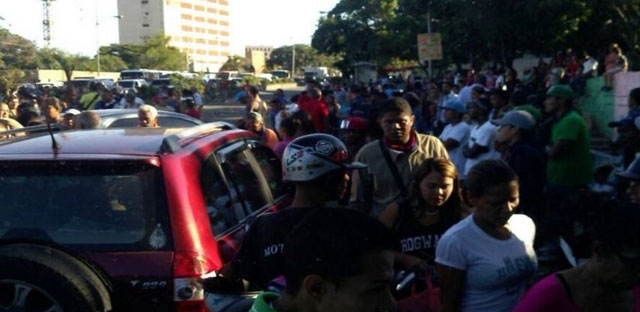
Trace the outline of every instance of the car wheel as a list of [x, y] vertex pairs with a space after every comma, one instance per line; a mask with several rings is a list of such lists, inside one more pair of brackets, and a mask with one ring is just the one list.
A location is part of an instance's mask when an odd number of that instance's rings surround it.
[[78, 259], [60, 250], [45, 246], [28, 244], [13, 244], [0, 247], [0, 311], [40, 311], [63, 312], [98, 311], [102, 312], [111, 311], [111, 303], [107, 285], [89, 266]]

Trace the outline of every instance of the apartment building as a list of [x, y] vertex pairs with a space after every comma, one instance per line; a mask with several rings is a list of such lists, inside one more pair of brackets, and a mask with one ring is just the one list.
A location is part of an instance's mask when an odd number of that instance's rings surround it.
[[186, 54], [192, 71], [201, 72], [217, 72], [231, 54], [229, 18], [230, 14], [229, 0], [118, 0], [118, 13], [124, 17], [119, 20], [119, 27], [120, 43], [142, 44], [145, 39], [159, 34], [163, 34], [170, 38], [170, 44]]

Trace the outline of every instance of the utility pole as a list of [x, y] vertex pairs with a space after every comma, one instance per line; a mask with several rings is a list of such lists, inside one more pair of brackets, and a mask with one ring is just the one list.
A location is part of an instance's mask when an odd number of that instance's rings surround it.
[[51, 29], [50, 29], [52, 24], [50, 12], [51, 6], [53, 0], [42, 0], [43, 6], [43, 39], [45, 43], [46, 46], [49, 47], [51, 42]]
[[295, 44], [293, 44], [292, 47], [292, 62], [291, 73], [291, 77], [294, 78], [295, 74]]

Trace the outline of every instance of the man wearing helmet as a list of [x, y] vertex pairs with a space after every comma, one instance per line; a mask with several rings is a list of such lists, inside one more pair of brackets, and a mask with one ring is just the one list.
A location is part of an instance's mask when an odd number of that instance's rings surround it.
[[291, 206], [277, 213], [266, 215], [259, 218], [252, 225], [243, 242], [242, 246], [231, 265], [231, 273], [227, 277], [244, 279], [265, 290], [269, 282], [283, 274], [282, 263], [282, 256], [284, 241], [290, 232], [307, 213], [316, 209], [323, 208], [327, 202], [337, 200], [345, 191], [348, 178], [348, 171], [352, 169], [363, 169], [365, 165], [358, 163], [349, 163], [349, 155], [345, 145], [338, 139], [328, 134], [310, 134], [295, 139], [285, 149], [282, 161], [283, 169], [283, 180], [293, 183], [295, 187], [295, 193]]

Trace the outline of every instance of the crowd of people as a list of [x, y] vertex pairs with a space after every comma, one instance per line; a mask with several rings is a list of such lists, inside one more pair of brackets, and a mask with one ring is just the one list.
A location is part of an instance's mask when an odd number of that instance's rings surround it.
[[[288, 250], [287, 239], [321, 207], [347, 207], [360, 213], [360, 219], [375, 218], [386, 228], [394, 244], [378, 248], [392, 251], [393, 263], [385, 263], [398, 271], [413, 272], [438, 286], [442, 294], [440, 302], [443, 311], [593, 311], [609, 311], [611, 307], [629, 307], [640, 301], [639, 274], [640, 270], [639, 227], [626, 221], [611, 233], [612, 226], [622, 214], [628, 220], [638, 220], [640, 161], [629, 164], [626, 171], [615, 173], [605, 168], [595, 168], [590, 143], [591, 122], [578, 106], [579, 91], [569, 80], [545, 81], [542, 93], [525, 81], [511, 78], [498, 82], [485, 73], [475, 73], [462, 87], [452, 74], [440, 82], [409, 78], [401, 88], [390, 80], [344, 88], [340, 82], [329, 86], [309, 83], [306, 90], [288, 99], [280, 89], [267, 104], [255, 87], [248, 86], [235, 97], [245, 108], [246, 117], [238, 125], [255, 133], [281, 157], [285, 181], [295, 184], [294, 202], [282, 212], [258, 219], [250, 230], [235, 260], [222, 275], [226, 280], [246, 280], [259, 289], [273, 290], [259, 297], [253, 311], [288, 311], [289, 303], [317, 305], [308, 311], [339, 311], [325, 308], [346, 302], [322, 302], [323, 287], [341, 287], [334, 263], [297, 263], [295, 279], [290, 279], [289, 257], [309, 249]], [[539, 259], [557, 244], [559, 236], [594, 248], [576, 246], [574, 252], [577, 260], [587, 264], [550, 275], [539, 267]], [[639, 88], [630, 93], [630, 114], [623, 119], [610, 125], [636, 138], [640, 133], [636, 119]], [[411, 293], [387, 289], [400, 302], [400, 311], [412, 311], [402, 301], [415, 299]], [[395, 311], [386, 293], [379, 296], [377, 311]], [[627, 146], [635, 156], [638, 144]], [[307, 280], [311, 275], [319, 279], [316, 284]], [[335, 237], [325, 243], [340, 245]], [[359, 263], [366, 267], [370, 263], [360, 258]], [[530, 284], [548, 275], [532, 288]], [[321, 228], [329, 234], [331, 225]], [[365, 268], [353, 274], [367, 274]]]
[[38, 88], [30, 85], [21, 87], [14, 93], [0, 101], [0, 130], [9, 130], [32, 126], [46, 125], [61, 126], [67, 129], [94, 129], [102, 127], [101, 116], [94, 110], [119, 109], [137, 109], [139, 114], [139, 127], [159, 127], [157, 118], [159, 110], [182, 113], [201, 120], [201, 114], [204, 103], [203, 97], [195, 86], [187, 90], [177, 90], [171, 87], [162, 86], [153, 97], [145, 102], [135, 89], [125, 90], [117, 85], [107, 87], [103, 82], [91, 82], [87, 88], [76, 88], [72, 86], [60, 88]]
[[[575, 68], [575, 55], [557, 57], [571, 75], [555, 77], [553, 67], [544, 80], [528, 79], [529, 71], [519, 80], [514, 72], [470, 71], [467, 78], [450, 73], [430, 82], [413, 74], [405, 80], [383, 79], [377, 83], [350, 85], [308, 83], [306, 90], [289, 98], [279, 89], [270, 100], [263, 100], [258, 87], [246, 84], [234, 97], [244, 110], [238, 126], [257, 135], [282, 160], [283, 180], [294, 186], [292, 204], [280, 212], [258, 218], [251, 226], [234, 260], [214, 279], [207, 281], [208, 289], [246, 289], [265, 290], [253, 304], [252, 311], [396, 311], [415, 311], [416, 293], [439, 290], [438, 299], [429, 303], [445, 311], [628, 311], [639, 308], [640, 238], [640, 215], [636, 205], [640, 204], [640, 161], [633, 158], [640, 149], [640, 88], [629, 93], [630, 114], [610, 124], [619, 130], [627, 170], [615, 173], [605, 167], [595, 168], [590, 143], [591, 123], [577, 105], [586, 72]], [[138, 108], [140, 127], [158, 127], [158, 110], [176, 111], [199, 118], [204, 103], [197, 89], [180, 92], [163, 87], [147, 105], [135, 94], [93, 83], [87, 92], [65, 89], [38, 93], [25, 87], [0, 106], [0, 124], [7, 129], [55, 123], [71, 129], [88, 129], [101, 127], [96, 109]], [[573, 250], [584, 264], [541, 278], [540, 258], [561, 236], [593, 247]], [[393, 271], [417, 276], [412, 289], [391, 289], [398, 277]], [[617, 73], [628, 66], [611, 56], [607, 89]], [[585, 55], [585, 64], [597, 68]]]

